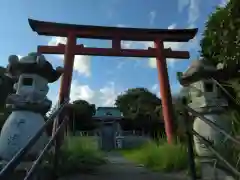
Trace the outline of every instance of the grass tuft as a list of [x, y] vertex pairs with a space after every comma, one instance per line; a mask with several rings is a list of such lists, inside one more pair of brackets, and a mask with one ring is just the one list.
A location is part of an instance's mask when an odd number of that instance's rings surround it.
[[[58, 173], [61, 177], [62, 176], [74, 173], [87, 173], [95, 170], [97, 166], [98, 166], [105, 163], [106, 162], [105, 157], [103, 152], [99, 150], [96, 139], [89, 137], [79, 137], [75, 136], [77, 137], [70, 137], [66, 139], [62, 147], [61, 148], [61, 154], [59, 160]], [[48, 168], [53, 168], [52, 165], [53, 164], [52, 159], [53, 156], [51, 154], [49, 159], [48, 157], [49, 164], [48, 162], [49, 166]]]
[[171, 144], [166, 143], [168, 142], [164, 142], [158, 143], [150, 142], [138, 149], [130, 150], [124, 150], [122, 151], [124, 156], [129, 159], [139, 164], [141, 164], [150, 169], [154, 171], [170, 172], [183, 170], [187, 169], [188, 163], [187, 154], [187, 150], [185, 146], [179, 143]]

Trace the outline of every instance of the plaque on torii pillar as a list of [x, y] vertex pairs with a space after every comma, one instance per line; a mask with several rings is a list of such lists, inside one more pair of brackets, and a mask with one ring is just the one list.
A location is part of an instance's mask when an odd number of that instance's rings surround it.
[[[173, 51], [170, 49], [164, 49], [164, 42], [187, 42], [195, 36], [198, 30], [199, 29], [146, 29], [136, 28], [114, 27], [93, 26], [87, 25], [81, 25], [67, 24], [51, 22], [47, 22], [29, 19], [29, 23], [33, 31], [37, 32], [39, 35], [54, 36], [66, 37], [67, 41], [66, 45], [61, 44], [57, 46], [38, 46], [38, 52], [48, 54], [64, 54], [64, 73], [61, 81], [60, 94], [60, 102], [63, 102], [64, 98], [68, 98], [70, 91], [74, 61], [74, 55], [81, 55], [104, 56], [138, 57], [155, 57], [157, 61], [158, 76], [160, 83], [160, 90], [166, 134], [169, 143], [171, 143], [173, 139], [173, 124], [172, 126], [173, 116], [172, 101], [168, 75], [166, 62], [166, 58], [184, 59], [188, 59], [190, 56], [188, 51]], [[77, 45], [77, 38], [103, 39], [112, 41], [112, 48], [107, 48], [85, 47], [82, 45]], [[153, 41], [155, 46], [154, 48], [142, 49], [121, 49], [121, 41]]]

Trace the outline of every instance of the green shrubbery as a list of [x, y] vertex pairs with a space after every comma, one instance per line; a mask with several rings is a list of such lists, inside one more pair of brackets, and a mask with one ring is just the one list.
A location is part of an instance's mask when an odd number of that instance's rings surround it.
[[[82, 173], [92, 171], [98, 166], [105, 163], [105, 159], [104, 155], [98, 148], [97, 142], [93, 138], [87, 137], [70, 137], [65, 140], [65, 141], [61, 149], [61, 153], [59, 161], [58, 174], [61, 175], [65, 175], [78, 172]], [[52, 164], [52, 161], [48, 163]]]
[[[226, 139], [221, 148], [222, 148], [220, 151], [221, 155], [233, 166], [237, 169], [240, 170], [239, 158], [240, 156], [240, 149], [237, 143], [231, 141]], [[240, 114], [237, 110], [233, 109], [231, 109], [225, 113], [222, 117], [232, 122], [231, 133], [231, 135], [238, 139], [239, 141], [240, 129]]]
[[0, 115], [0, 131], [3, 126], [5, 121], [5, 119], [4, 115]]
[[159, 143], [158, 146], [155, 142], [151, 142], [147, 144], [138, 149], [133, 150], [123, 151], [124, 156], [129, 159], [139, 164], [141, 164], [150, 169], [156, 171], [168, 172], [173, 171], [178, 171], [182, 170], [187, 169], [188, 163], [187, 154], [187, 150], [185, 146], [179, 143], [171, 144], [166, 143], [168, 142]]

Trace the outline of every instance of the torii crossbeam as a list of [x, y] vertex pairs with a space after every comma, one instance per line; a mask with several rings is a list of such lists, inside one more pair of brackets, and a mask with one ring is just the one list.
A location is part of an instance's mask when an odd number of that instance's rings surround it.
[[[166, 58], [174, 58], [189, 59], [189, 51], [173, 51], [170, 49], [164, 49], [163, 41], [172, 42], [187, 42], [195, 36], [198, 30], [199, 29], [151, 29], [129, 28], [106, 27], [98, 26], [81, 25], [67, 24], [51, 22], [47, 22], [29, 19], [29, 23], [33, 31], [37, 32], [39, 35], [54, 36], [67, 37], [67, 41], [66, 45], [61, 44], [57, 46], [38, 46], [38, 52], [48, 54], [65, 54], [64, 59], [64, 73], [61, 81], [60, 94], [60, 102], [62, 102], [64, 98], [69, 98], [74, 60], [74, 55], [110, 56], [135, 57], [156, 57], [157, 61], [158, 76], [160, 83], [160, 89], [162, 104], [166, 135], [169, 143], [171, 143], [173, 139], [173, 125], [172, 127], [173, 116], [172, 101], [168, 75], [166, 62]], [[112, 48], [105, 48], [85, 47], [82, 45], [77, 45], [77, 38], [103, 39], [108, 40], [112, 40]], [[121, 42], [122, 40], [135, 41], [153, 41], [155, 45], [155, 48], [141, 49], [121, 49]]]

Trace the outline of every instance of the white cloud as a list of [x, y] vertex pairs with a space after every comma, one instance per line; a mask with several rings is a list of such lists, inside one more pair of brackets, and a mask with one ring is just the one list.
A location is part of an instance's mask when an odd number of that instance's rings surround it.
[[[134, 42], [132, 41], [121, 41], [121, 47], [124, 49], [129, 49], [133, 48], [134, 44]], [[136, 42], [135, 41], [135, 43], [136, 43]]]
[[[157, 68], [157, 65], [156, 58], [149, 58], [148, 60], [148, 64], [150, 68]], [[171, 67], [174, 67], [176, 60], [177, 59], [168, 58], [167, 60], [167, 64]]]
[[159, 85], [158, 83], [155, 84], [151, 86], [153, 87], [150, 87], [150, 92], [155, 93], [153, 94], [157, 94], [155, 95], [160, 98], [160, 94]]
[[67, 38], [65, 37], [52, 37], [50, 41], [48, 43], [49, 46], [55, 46], [59, 44], [66, 44], [67, 42]]
[[112, 19], [114, 15], [114, 14], [113, 10], [108, 10], [107, 13], [107, 17], [110, 19]]
[[199, 17], [200, 15], [200, 9], [199, 11], [200, 4], [200, 0], [190, 0], [189, 8], [188, 17], [188, 21], [189, 25], [195, 24], [195, 23]]
[[17, 55], [17, 56], [20, 60], [23, 56], [21, 55]]
[[176, 24], [170, 24], [172, 25], [168, 26], [168, 29], [172, 29], [176, 28]]
[[151, 91], [156, 92], [158, 90], [159, 86], [158, 84], [154, 84], [151, 88]]
[[117, 27], [127, 27], [127, 25], [123, 24], [117, 24]]
[[[79, 55], [75, 55], [74, 66], [73, 68], [81, 75], [83, 75], [87, 76], [87, 77], [91, 75], [91, 69], [90, 71], [91, 63], [91, 57], [89, 56]], [[67, 38], [65, 37], [52, 37], [48, 44], [49, 45], [53, 46], [57, 46], [59, 44], [66, 44], [67, 40]], [[65, 57], [62, 55], [55, 55], [62, 60]]]
[[178, 8], [179, 12], [182, 12], [184, 8], [188, 7], [188, 23], [190, 27], [194, 27], [194, 25], [199, 17], [200, 15], [200, 9], [199, 11], [200, 5], [200, 0], [178, 0]]
[[54, 89], [50, 84], [49, 89], [49, 91], [47, 95], [47, 96], [52, 102], [52, 109], [53, 107], [54, 106], [55, 106], [59, 99], [59, 94], [57, 93], [56, 95], [56, 89]]
[[156, 58], [149, 58], [148, 60], [148, 64], [150, 68], [156, 68], [157, 67]]
[[126, 61], [120, 61], [117, 66], [117, 69], [121, 69], [122, 68], [125, 63], [126, 65]]
[[83, 74], [88, 77], [89, 76], [91, 75], [90, 67], [91, 65], [91, 57], [89, 56], [79, 55], [75, 55], [74, 65], [74, 69], [80, 74]]
[[100, 101], [103, 107], [104, 106], [113, 106], [115, 103], [115, 101], [117, 97], [120, 93], [117, 90], [115, 86], [115, 83], [114, 82], [110, 82], [108, 85], [100, 89]]
[[230, 0], [221, 0], [220, 4], [218, 5], [221, 7], [225, 7], [228, 3]]
[[94, 90], [93, 90], [87, 85], [83, 85], [79, 84], [76, 80], [74, 80], [71, 85], [71, 89], [70, 96], [71, 101], [72, 101], [80, 99], [87, 100], [85, 101], [91, 102], [93, 99], [95, 94]]
[[150, 21], [150, 25], [153, 25], [156, 17], [156, 11], [151, 11], [149, 14]]
[[184, 49], [185, 47], [188, 51], [193, 50], [197, 50], [198, 47], [199, 49], [199, 38], [200, 37], [196, 36], [194, 38], [189, 41], [189, 42], [185, 44]]
[[179, 12], [182, 12], [184, 8], [188, 6], [190, 0], [178, 0], [178, 8]]
[[114, 106], [116, 98], [120, 93], [116, 87], [115, 83], [114, 82], [110, 82], [98, 90], [94, 90], [87, 85], [84, 85], [80, 84], [75, 80], [72, 82], [71, 89], [70, 97], [71, 101], [72, 101], [80, 99], [88, 101], [89, 103], [93, 103], [97, 105], [95, 106]]

